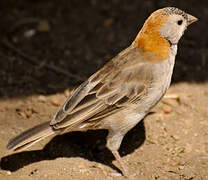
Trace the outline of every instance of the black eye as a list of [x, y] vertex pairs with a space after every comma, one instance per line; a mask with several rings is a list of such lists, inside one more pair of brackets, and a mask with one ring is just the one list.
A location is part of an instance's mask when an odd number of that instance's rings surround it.
[[183, 22], [183, 20], [178, 20], [177, 23], [179, 25], [181, 25]]

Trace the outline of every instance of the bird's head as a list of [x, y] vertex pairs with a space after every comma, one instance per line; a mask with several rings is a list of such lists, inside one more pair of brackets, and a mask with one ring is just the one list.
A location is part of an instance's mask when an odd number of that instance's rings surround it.
[[173, 45], [177, 45], [178, 42], [182, 36], [187, 27], [194, 22], [198, 20], [197, 18], [177, 8], [173, 7], [165, 7], [167, 8], [160, 9], [152, 13], [149, 17], [145, 22], [142, 28], [133, 43], [133, 45], [137, 46], [137, 47], [148, 56], [155, 55], [149, 60], [155, 61], [159, 61], [163, 59], [167, 59], [169, 57], [170, 51], [170, 47]]

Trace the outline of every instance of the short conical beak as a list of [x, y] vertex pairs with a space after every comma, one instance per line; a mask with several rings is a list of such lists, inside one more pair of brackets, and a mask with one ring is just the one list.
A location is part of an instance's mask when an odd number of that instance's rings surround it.
[[191, 24], [194, 22], [198, 21], [198, 18], [195, 17], [189, 14], [187, 14], [188, 16], [188, 22], [187, 20], [189, 26]]

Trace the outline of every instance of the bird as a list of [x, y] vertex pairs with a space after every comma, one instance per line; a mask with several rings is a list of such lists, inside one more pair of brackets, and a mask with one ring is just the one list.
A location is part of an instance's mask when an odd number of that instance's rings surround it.
[[108, 130], [108, 134], [106, 138], [106, 146], [111, 151], [119, 165], [121, 171], [124, 176], [129, 176], [128, 170], [118, 151], [122, 142], [123, 138], [127, 132], [139, 123], [160, 100], [163, 97], [170, 85], [177, 52], [178, 43], [188, 26], [199, 19], [175, 7], [166, 7], [154, 11], [147, 19], [133, 42], [126, 48], [108, 62], [79, 86], [75, 90], [72, 94], [59, 109], [52, 119], [29, 129], [12, 139], [8, 143], [7, 148], [14, 151], [22, 151], [27, 148], [48, 136], [54, 135], [58, 135], [74, 131], [82, 131], [104, 129]]

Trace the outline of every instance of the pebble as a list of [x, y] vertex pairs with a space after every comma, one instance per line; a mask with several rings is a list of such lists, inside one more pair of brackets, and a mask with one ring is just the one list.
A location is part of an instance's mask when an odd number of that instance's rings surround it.
[[24, 118], [27, 118], [27, 114], [26, 116], [25, 112], [19, 111], [21, 112], [18, 112], [19, 115]]
[[47, 99], [46, 98], [45, 96], [41, 95], [38, 97], [38, 101], [41, 102], [45, 103]]
[[11, 175], [12, 174], [11, 171], [6, 171], [7, 175]]
[[12, 172], [8, 170], [4, 170], [0, 169], [0, 175], [5, 175], [3, 176], [8, 175], [9, 177], [12, 173]]
[[172, 138], [177, 141], [178, 140], [181, 138], [177, 135], [171, 135]]
[[56, 106], [60, 106], [61, 104], [60, 100], [53, 98], [51, 98], [50, 101], [52, 105]]
[[29, 38], [30, 38], [36, 34], [36, 30], [35, 29], [31, 29], [24, 32], [24, 37]]
[[71, 94], [69, 89], [66, 89], [64, 92], [65, 97], [69, 97], [70, 95]]
[[162, 106], [162, 108], [163, 112], [168, 114], [168, 113], [172, 112], [172, 108], [170, 106], [166, 105]]
[[121, 173], [111, 173], [112, 176], [116, 176], [117, 177], [122, 176]]

